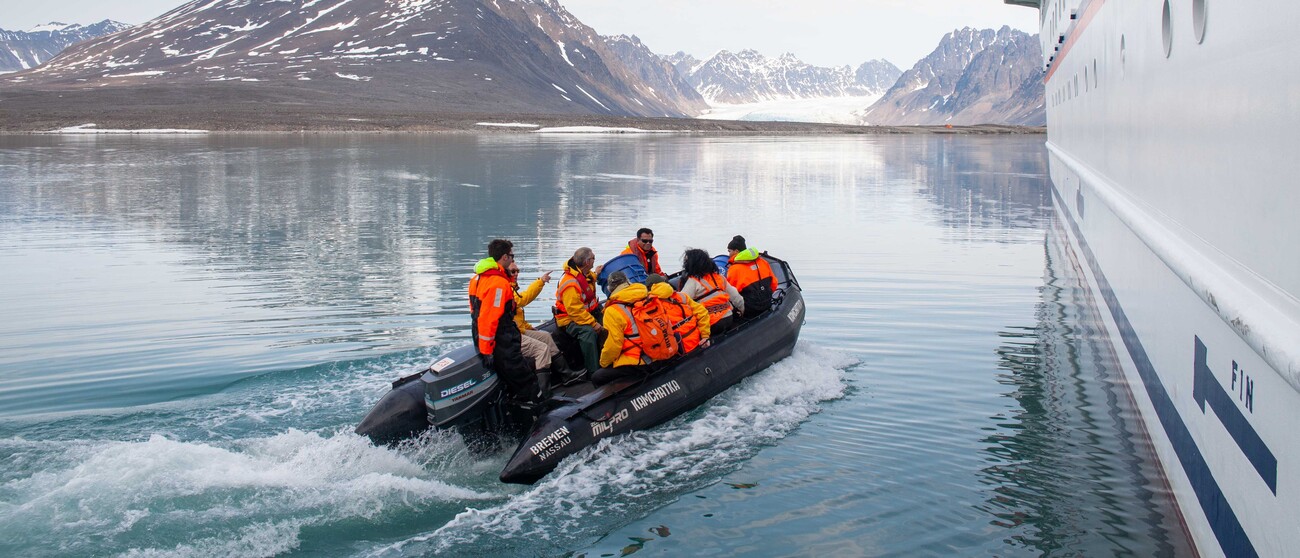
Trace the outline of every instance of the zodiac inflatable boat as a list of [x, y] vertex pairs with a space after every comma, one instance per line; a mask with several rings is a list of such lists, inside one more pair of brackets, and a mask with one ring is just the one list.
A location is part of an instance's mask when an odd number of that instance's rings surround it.
[[[554, 469], [559, 461], [600, 439], [653, 427], [692, 409], [741, 380], [792, 354], [806, 313], [800, 285], [786, 262], [764, 254], [779, 282], [771, 309], [721, 336], [713, 337], [711, 346], [656, 364], [656, 370], [645, 377], [617, 382], [598, 387], [586, 381], [558, 387], [549, 400], [533, 405], [513, 400], [507, 394], [496, 374], [482, 366], [472, 345], [455, 349], [423, 371], [398, 379], [355, 430], [379, 444], [390, 444], [415, 436], [429, 428], [458, 431], [471, 445], [480, 440], [499, 440], [502, 435], [522, 439], [499, 477], [503, 482], [532, 484]], [[555, 332], [553, 320], [538, 329]], [[676, 276], [669, 280], [676, 286], [681, 278]]]

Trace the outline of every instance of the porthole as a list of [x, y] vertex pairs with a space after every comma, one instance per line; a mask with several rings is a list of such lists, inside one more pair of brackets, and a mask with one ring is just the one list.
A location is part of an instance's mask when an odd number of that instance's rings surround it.
[[1090, 90], [1089, 70], [1085, 65], [1083, 78], [1084, 86], [1084, 91], [1086, 92]]
[[1163, 4], [1162, 21], [1162, 38], [1165, 57], [1169, 57], [1171, 53], [1173, 40], [1172, 35], [1171, 8], [1169, 0], [1165, 0]]
[[1203, 42], [1206, 28], [1206, 11], [1205, 0], [1193, 0], [1192, 5], [1192, 17], [1195, 37], [1198, 44]]
[[1099, 78], [1097, 70], [1097, 63], [1095, 59], [1093, 61], [1093, 89], [1097, 88], [1099, 85]]

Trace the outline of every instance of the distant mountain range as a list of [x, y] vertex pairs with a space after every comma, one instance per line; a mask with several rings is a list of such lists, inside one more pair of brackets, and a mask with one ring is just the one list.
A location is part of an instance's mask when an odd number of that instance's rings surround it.
[[664, 57], [682, 76], [712, 104], [737, 104], [771, 100], [880, 95], [892, 85], [902, 72], [891, 63], [882, 59], [869, 61], [854, 69], [849, 66], [835, 67], [819, 67], [805, 63], [789, 52], [773, 59], [754, 51], [746, 49], [735, 53], [723, 50], [703, 62], [683, 52]]
[[134, 89], [141, 103], [210, 98], [259, 102], [264, 111], [282, 103], [447, 112], [588, 114], [691, 117], [707, 106], [701, 97], [672, 74], [670, 68], [642, 52], [645, 62], [632, 68], [622, 59], [635, 57], [635, 44], [615, 48], [553, 0], [308, 0], [304, 2], [251, 2], [247, 0], [195, 0], [142, 25], [76, 45], [36, 70], [0, 77], [0, 87], [74, 90], [89, 95], [96, 89]]
[[903, 74], [882, 98], [861, 113], [860, 123], [870, 125], [960, 125], [989, 123], [1045, 126], [1044, 76], [1037, 36], [1004, 26], [1000, 30], [964, 28], [945, 35], [936, 49]]
[[[788, 54], [771, 59], [753, 50], [723, 51], [703, 61], [683, 53], [660, 57], [634, 36], [602, 36], [572, 15], [556, 0], [194, 0], [136, 28], [108, 20], [89, 26], [52, 24], [24, 32], [0, 31], [0, 71], [11, 68], [19, 72], [0, 76], [1, 113], [55, 107], [51, 122], [127, 108], [126, 115], [184, 111], [188, 120], [211, 121], [234, 109], [252, 115], [289, 111], [341, 115], [362, 110], [392, 114], [528, 114], [693, 117], [717, 106], [796, 100], [799, 108], [770, 108], [747, 119], [845, 121], [874, 125], [967, 124], [1044, 124], [1043, 85], [1036, 37], [1005, 27], [998, 31], [963, 29], [945, 35], [935, 50], [905, 73], [886, 60], [871, 60], [856, 67], [817, 67]], [[871, 107], [842, 107], [846, 100], [881, 95]], [[834, 116], [816, 107], [819, 99], [837, 100]], [[710, 118], [741, 118], [715, 112]]]
[[13, 72], [36, 67], [52, 58], [72, 44], [112, 33], [130, 27], [130, 25], [110, 20], [103, 21], [86, 26], [53, 22], [25, 31], [12, 31], [0, 29], [0, 73]]

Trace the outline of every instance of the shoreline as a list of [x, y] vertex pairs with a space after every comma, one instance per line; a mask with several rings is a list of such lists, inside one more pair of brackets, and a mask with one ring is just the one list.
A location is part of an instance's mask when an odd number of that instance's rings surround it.
[[0, 99], [0, 135], [56, 135], [60, 136], [253, 134], [418, 133], [534, 134], [549, 128], [579, 128], [567, 131], [545, 130], [540, 134], [627, 133], [734, 135], [793, 135], [992, 134], [996, 135], [1046, 134], [1046, 127], [998, 125], [867, 126], [794, 122], [714, 120], [664, 117], [655, 118], [610, 116], [586, 114], [550, 114], [412, 111], [390, 109], [356, 109], [325, 106], [312, 109], [271, 104], [266, 106], [228, 105], [157, 106], [149, 108], [138, 106], [31, 106], [8, 98]]
[[[39, 128], [13, 125], [9, 122], [0, 123], [0, 136], [45, 136], [78, 137], [161, 135], [174, 136], [238, 135], [262, 135], [409, 134], [542, 135], [705, 135], [738, 136], [901, 135], [929, 134], [942, 135], [1021, 135], [1046, 134], [1046, 127], [999, 125], [955, 125], [950, 128], [942, 126], [857, 126], [809, 123], [731, 121], [704, 120], [699, 126], [683, 125], [668, 127], [652, 127], [630, 126], [625, 123], [610, 125], [576, 124], [570, 121], [551, 126], [528, 127], [464, 126], [437, 124], [413, 124], [391, 127], [342, 126], [297, 127], [269, 126], [264, 128], [238, 127], [191, 128], [144, 123], [104, 126], [88, 121], [73, 125]], [[569, 131], [547, 130], [554, 127], [581, 127], [590, 129]], [[69, 130], [93, 123], [95, 127]], [[693, 119], [679, 119], [690, 123]]]

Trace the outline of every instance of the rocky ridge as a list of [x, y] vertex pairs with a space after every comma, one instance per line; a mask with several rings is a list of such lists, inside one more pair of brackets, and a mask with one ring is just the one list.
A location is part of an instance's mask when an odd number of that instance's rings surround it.
[[27, 31], [13, 31], [0, 29], [0, 74], [34, 68], [54, 57], [70, 45], [90, 39], [113, 33], [130, 27], [130, 25], [110, 20], [104, 20], [90, 25], [69, 24], [53, 22], [36, 27]]
[[1046, 123], [1041, 57], [1037, 36], [1004, 26], [1000, 30], [966, 28], [946, 34], [934, 50], [901, 75], [883, 97], [860, 113], [860, 122], [865, 125], [963, 125], [991, 123], [1012, 125], [1041, 126]]
[[736, 52], [722, 51], [703, 61], [681, 52], [664, 57], [708, 102], [716, 104], [738, 104], [772, 100], [881, 95], [902, 72], [891, 63], [882, 59], [869, 61], [857, 67], [821, 67], [807, 64], [789, 52], [773, 59], [751, 49]]
[[[270, 3], [254, 0], [195, 0], [137, 27], [75, 45], [39, 68], [0, 77], [0, 89], [27, 91], [53, 89], [76, 96], [94, 96], [94, 90], [128, 88], [143, 102], [161, 104], [210, 99], [229, 104], [252, 103], [291, 105], [388, 107], [423, 111], [580, 114], [589, 113], [617, 116], [693, 116], [704, 104], [692, 90], [649, 86], [642, 74], [653, 71], [651, 64], [630, 70], [604, 39], [553, 0], [288, 0]], [[672, 75], [663, 75], [658, 83], [673, 83]]]

